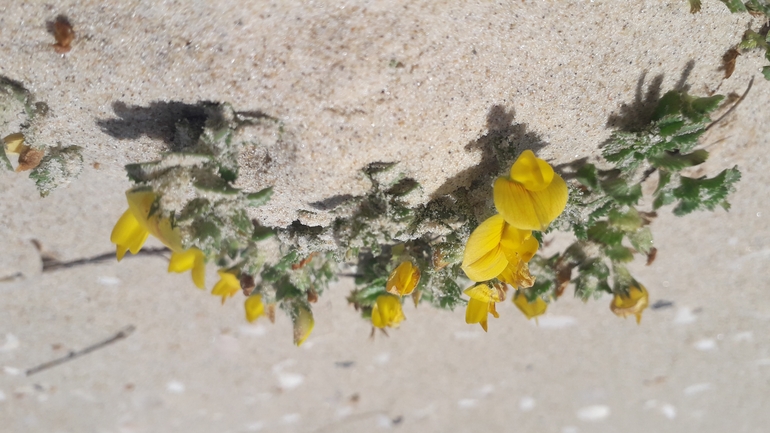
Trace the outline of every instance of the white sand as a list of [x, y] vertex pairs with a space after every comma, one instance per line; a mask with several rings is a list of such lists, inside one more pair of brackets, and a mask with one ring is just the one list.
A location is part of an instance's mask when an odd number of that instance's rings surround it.
[[[0, 284], [0, 431], [92, 431], [359, 431], [393, 427], [405, 431], [762, 431], [767, 424], [770, 302], [767, 295], [770, 203], [767, 199], [770, 84], [758, 73], [767, 62], [758, 51], [740, 56], [733, 77], [722, 80], [721, 57], [757, 19], [730, 14], [718, 0], [705, 0], [701, 14], [689, 15], [687, 1], [528, 2], [470, 4], [451, 2], [341, 4], [337, 2], [148, 2], [116, 1], [4, 1], [0, 6], [0, 74], [21, 82], [51, 109], [40, 133], [48, 142], [85, 147], [85, 171], [71, 186], [40, 200], [29, 178], [0, 172], [0, 277], [21, 272], [25, 277]], [[483, 154], [477, 143], [489, 133], [508, 135], [555, 164], [598, 155], [611, 116], [627, 113], [641, 82], [642, 97], [659, 75], [661, 94], [677, 85], [684, 72], [694, 95], [742, 93], [752, 75], [757, 77], [750, 95], [736, 111], [703, 138], [712, 156], [701, 172], [710, 175], [737, 164], [745, 175], [732, 199], [733, 209], [678, 219], [664, 213], [653, 226], [659, 253], [654, 266], [633, 269], [655, 300], [672, 300], [673, 308], [646, 311], [641, 327], [610, 314], [607, 299], [585, 305], [567, 297], [550, 308], [551, 326], [534, 327], [507, 303], [486, 334], [464, 323], [462, 313], [407, 308], [407, 321], [389, 337], [367, 341], [369, 327], [343, 300], [352, 283], [345, 279], [316, 304], [316, 329], [305, 347], [293, 348], [287, 318], [246, 326], [238, 298], [220, 308], [218, 300], [193, 289], [189, 276], [166, 275], [164, 259], [147, 257], [40, 274], [41, 258], [29, 241], [36, 238], [56, 258], [70, 260], [110, 252], [109, 231], [125, 207], [123, 164], [150, 160], [167, 148], [169, 109], [206, 100], [230, 102], [239, 110], [263, 112], [280, 120], [286, 132], [279, 141], [272, 130], [250, 131], [263, 142], [250, 157], [249, 177], [240, 179], [245, 188], [275, 187], [275, 195], [260, 215], [268, 224], [287, 225], [312, 203], [339, 194], [360, 194], [368, 188], [359, 170], [373, 161], [397, 161], [422, 184], [425, 199], [463, 184]], [[30, 378], [14, 373], [105, 338], [129, 323], [138, 327], [132, 336], [108, 348]], [[69, 16], [78, 35], [69, 54], [55, 54], [45, 23], [61, 13]], [[579, 415], [606, 406], [608, 416], [589, 422]], [[530, 411], [517, 409], [525, 397], [538, 402]], [[696, 320], [685, 323], [675, 320], [685, 308]], [[694, 346], [710, 338], [714, 349], [700, 352]], [[683, 391], [704, 382], [706, 391], [694, 394]]]

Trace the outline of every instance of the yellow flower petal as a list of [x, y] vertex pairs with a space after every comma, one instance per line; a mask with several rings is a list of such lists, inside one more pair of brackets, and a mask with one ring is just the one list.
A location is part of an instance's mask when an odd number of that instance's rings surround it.
[[150, 233], [142, 227], [128, 209], [120, 218], [115, 225], [110, 236], [110, 241], [116, 245], [116, 253], [118, 262], [122, 259], [126, 252], [130, 250], [132, 254], [136, 254], [141, 248]]
[[172, 251], [171, 257], [168, 268], [168, 272], [181, 273], [192, 269], [192, 277], [194, 282], [197, 287], [202, 289], [205, 288], [205, 257], [202, 251], [194, 247], [180, 252]]
[[529, 302], [524, 294], [520, 292], [517, 292], [513, 299], [513, 302], [520, 311], [529, 319], [539, 316], [545, 313], [548, 305], [541, 297], [537, 297], [533, 302]]
[[265, 314], [265, 306], [262, 301], [262, 295], [252, 295], [247, 298], [244, 304], [247, 322], [251, 323], [258, 319], [261, 316]]
[[501, 281], [515, 288], [531, 288], [535, 281], [535, 277], [532, 276], [529, 271], [528, 264], [523, 261], [511, 261], [501, 274], [497, 278]]
[[21, 133], [15, 133], [7, 136], [3, 138], [6, 154], [21, 154], [26, 150], [30, 148], [24, 144], [24, 135]]
[[472, 298], [468, 302], [465, 319], [467, 324], [479, 323], [486, 332], [487, 330], [487, 320], [489, 309], [489, 303]]
[[474, 281], [486, 281], [494, 278], [502, 272], [508, 264], [504, 253], [500, 247], [505, 222], [500, 214], [496, 214], [483, 222], [472, 232], [466, 244], [462, 267], [468, 278]]
[[636, 316], [637, 323], [640, 323], [643, 310], [647, 308], [649, 302], [648, 297], [648, 293], [645, 287], [641, 285], [637, 286], [639, 287], [633, 286], [628, 290], [628, 295], [622, 294], [615, 294], [610, 304], [611, 311], [616, 315], [624, 318], [630, 315]]
[[224, 303], [227, 298], [234, 296], [237, 292], [241, 290], [240, 282], [237, 274], [233, 272], [219, 270], [218, 272], [220, 279], [215, 285], [212, 290], [212, 295], [222, 297], [222, 303]]
[[415, 266], [409, 261], [405, 261], [398, 266], [389, 276], [386, 286], [386, 291], [395, 295], [403, 296], [411, 294], [419, 282], [421, 274], [419, 268]]
[[524, 150], [511, 167], [510, 178], [514, 181], [521, 184], [529, 191], [541, 191], [550, 185], [555, 174], [553, 168], [544, 160], [536, 157], [531, 150]]
[[487, 318], [489, 313], [492, 313], [495, 318], [499, 317], [494, 304], [502, 300], [503, 294], [498, 288], [491, 288], [485, 284], [480, 284], [464, 290], [464, 293], [470, 297], [466, 310], [466, 323], [470, 324], [479, 323], [486, 332], [487, 330]]
[[500, 242], [505, 222], [501, 215], [496, 214], [484, 221], [472, 232], [466, 244], [464, 255], [463, 264], [476, 262], [498, 246]]
[[554, 174], [553, 180], [545, 189], [538, 191], [529, 191], [523, 185], [506, 178], [499, 178], [495, 181], [493, 193], [495, 206], [506, 222], [516, 228], [524, 230], [545, 230], [554, 219], [559, 216], [566, 206], [568, 195], [568, 191], [565, 181], [559, 176]]
[[503, 228], [500, 244], [509, 262], [516, 260], [519, 261], [529, 262], [538, 250], [539, 246], [538, 240], [531, 236], [531, 230], [520, 230], [506, 223]]
[[491, 289], [488, 285], [484, 284], [479, 284], [465, 290], [464, 293], [472, 299], [475, 299], [486, 303], [493, 302], [500, 302], [501, 300], [500, 294], [497, 290]]
[[405, 318], [400, 300], [398, 297], [390, 295], [381, 295], [377, 297], [376, 302], [372, 309], [372, 313], [371, 318], [373, 326], [380, 328], [389, 327], [397, 327]]
[[295, 345], [299, 346], [306, 341], [313, 329], [314, 325], [314, 320], [311, 311], [304, 306], [300, 305], [297, 309], [296, 313], [293, 319], [294, 329], [294, 341]]
[[183, 250], [181, 240], [181, 236], [178, 229], [171, 226], [171, 221], [167, 218], [161, 218], [159, 214], [149, 215], [157, 196], [153, 191], [136, 191], [128, 190], [126, 195], [129, 206], [129, 210], [133, 213], [138, 222], [148, 231], [170, 249], [175, 252], [180, 252]]

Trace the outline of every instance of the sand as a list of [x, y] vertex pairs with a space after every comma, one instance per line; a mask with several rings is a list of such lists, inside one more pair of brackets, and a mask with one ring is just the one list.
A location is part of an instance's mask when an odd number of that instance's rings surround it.
[[[9, 432], [330, 431], [531, 431], [536, 432], [762, 431], [769, 421], [767, 385], [770, 375], [770, 303], [767, 296], [770, 206], [767, 200], [770, 84], [758, 73], [767, 62], [759, 51], [741, 55], [729, 80], [720, 69], [722, 55], [760, 22], [745, 15], [731, 15], [719, 1], [705, 0], [701, 13], [692, 15], [686, 1], [516, 2], [505, 4], [452, 2], [150, 2], [114, 1], [5, 2], [0, 8], [0, 75], [20, 82], [51, 110], [39, 128], [39, 140], [83, 147], [84, 171], [68, 186], [41, 200], [28, 177], [0, 172], [0, 277], [22, 275], [0, 284], [0, 425]], [[329, 214], [313, 204], [336, 195], [364, 193], [369, 186], [360, 170], [372, 161], [393, 162], [420, 182], [424, 201], [467, 183], [483, 167], [485, 137], [504, 135], [555, 164], [596, 157], [613, 128], [630, 126], [654, 106], [655, 95], [686, 86], [695, 95], [742, 93], [753, 75], [757, 79], [745, 102], [702, 139], [712, 156], [699, 173], [707, 176], [738, 164], [744, 174], [729, 210], [675, 218], [664, 211], [653, 227], [659, 257], [651, 267], [636, 262], [633, 271], [656, 300], [672, 304], [647, 311], [640, 326], [610, 314], [607, 298], [585, 304], [565, 296], [535, 326], [507, 303], [487, 333], [463, 322], [463, 313], [408, 307], [402, 328], [368, 340], [370, 326], [343, 300], [353, 281], [344, 277], [316, 304], [316, 330], [303, 347], [293, 347], [289, 319], [246, 325], [238, 298], [220, 306], [217, 299], [195, 289], [186, 275], [166, 275], [163, 257], [140, 257], [42, 273], [42, 258], [31, 240], [40, 242], [46, 254], [64, 262], [111, 252], [109, 232], [126, 206], [123, 192], [130, 187], [123, 165], [154, 159], [170, 145], [175, 118], [200, 101], [230, 102], [239, 111], [259, 112], [277, 119], [281, 127], [254, 128], [247, 133], [257, 144], [247, 156], [249, 174], [238, 180], [249, 191], [273, 186], [276, 194], [258, 215], [266, 224], [283, 226], [312, 211], [312, 221], [328, 222]], [[129, 324], [137, 328], [131, 336], [98, 352], [27, 378], [22, 370], [106, 338]], [[45, 25], [60, 13], [69, 17], [77, 34], [70, 53], [56, 54]], [[211, 267], [208, 287], [217, 279]]]

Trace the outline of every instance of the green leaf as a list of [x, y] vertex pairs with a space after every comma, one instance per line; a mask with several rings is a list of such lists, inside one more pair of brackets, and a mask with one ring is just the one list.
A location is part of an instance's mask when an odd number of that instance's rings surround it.
[[592, 164], [585, 164], [578, 170], [575, 175], [578, 182], [591, 189], [597, 189], [599, 185], [596, 166]]
[[676, 172], [685, 168], [701, 164], [706, 161], [709, 155], [707, 151], [701, 149], [689, 154], [683, 155], [670, 152], [664, 152], [655, 156], [648, 158], [649, 160], [655, 167]]
[[621, 212], [614, 208], [609, 214], [609, 218], [610, 224], [614, 227], [626, 232], [630, 232], [635, 231], [643, 225], [643, 221], [637, 210], [634, 208], [629, 208], [629, 210], [625, 212]]
[[276, 302], [285, 299], [295, 299], [303, 297], [304, 293], [298, 288], [292, 284], [288, 281], [284, 280], [277, 284], [276, 291]]
[[671, 173], [665, 170], [658, 170], [658, 185], [654, 193], [657, 194], [665, 188], [669, 183], [671, 179]]
[[11, 163], [8, 158], [6, 154], [5, 147], [4, 143], [0, 143], [0, 167], [4, 168], [10, 171], [14, 171], [13, 170]]
[[221, 230], [218, 226], [214, 221], [202, 221], [196, 225], [196, 235], [195, 237], [201, 240], [208, 239], [212, 239], [213, 241], [218, 243], [221, 239]]
[[720, 102], [724, 99], [724, 95], [716, 95], [709, 97], [697, 98], [692, 101], [691, 104], [692, 109], [701, 114], [708, 114], [715, 110], [719, 106]]
[[608, 267], [601, 259], [596, 258], [583, 262], [578, 268], [579, 272], [578, 276], [571, 281], [575, 284], [575, 296], [579, 298], [585, 302], [592, 297], [598, 299], [604, 293], [611, 293], [611, 289], [607, 281], [610, 273]]
[[725, 4], [732, 13], [741, 12], [745, 12], [746, 8], [744, 4], [739, 0], [719, 0], [721, 1]]
[[623, 232], [610, 226], [608, 222], [604, 221], [599, 221], [588, 229], [588, 238], [606, 245], [619, 245], [622, 241], [624, 234]]
[[273, 193], [272, 187], [268, 187], [255, 193], [251, 193], [246, 196], [249, 206], [258, 207], [263, 205], [267, 203], [270, 199]]
[[633, 260], [633, 253], [627, 248], [621, 245], [616, 245], [605, 249], [605, 254], [614, 262], [624, 263], [629, 262]]
[[653, 121], [657, 121], [662, 119], [666, 116], [675, 115], [681, 113], [681, 94], [677, 91], [669, 91], [660, 99], [653, 116]]
[[[770, 66], [766, 66], [762, 68], [762, 73], [766, 80], [770, 80]], [[768, 51], [769, 52], [770, 54], [770, 51]]]
[[683, 152], [688, 152], [697, 144], [699, 137], [705, 132], [705, 128], [700, 130], [692, 133], [681, 134], [671, 138], [670, 141], [673, 145], [673, 149], [669, 149], [671, 150], [677, 149]]
[[618, 177], [605, 180], [600, 183], [603, 190], [620, 204], [625, 205], [635, 205], [642, 196], [641, 184], [629, 186], [624, 179]]
[[671, 118], [660, 122], [659, 125], [659, 134], [664, 137], [674, 135], [685, 125], [685, 121], [675, 118]]
[[238, 173], [237, 166], [233, 169], [224, 166], [220, 164], [218, 172], [220, 177], [227, 182], [230, 183], [234, 182], [238, 178]]
[[643, 227], [633, 233], [628, 234], [627, 237], [634, 248], [641, 253], [646, 254], [650, 251], [653, 246], [653, 238], [651, 230], [647, 227]]
[[228, 184], [220, 180], [215, 183], [210, 182], [212, 179], [207, 179], [205, 180], [199, 180], [194, 183], [194, 187], [202, 191], [210, 192], [230, 196], [240, 193], [240, 189], [234, 188]]
[[687, 214], [697, 210], [713, 210], [716, 206], [720, 206], [725, 209], [729, 209], [729, 204], [726, 197], [735, 190], [734, 185], [741, 177], [739, 170], [736, 167], [722, 171], [719, 175], [712, 178], [702, 178], [696, 179], [680, 176], [680, 186], [673, 190], [673, 195], [681, 201], [673, 211], [675, 215], [679, 216]]
[[674, 202], [676, 199], [672, 191], [664, 191], [659, 193], [655, 199], [653, 203], [653, 209], [657, 210], [658, 209], [663, 206]]
[[762, 3], [758, 0], [749, 0], [745, 2], [745, 6], [748, 12], [753, 13], [761, 13], [767, 16], [770, 16], [770, 5], [766, 5]]
[[252, 236], [252, 241], [258, 242], [269, 238], [270, 237], [275, 235], [275, 232], [271, 229], [267, 227], [261, 226], [256, 226], [253, 231]]
[[766, 44], [763, 37], [758, 33], [752, 30], [747, 30], [744, 34], [743, 38], [739, 46], [740, 48], [748, 50], [753, 49]]
[[690, 13], [694, 14], [695, 13], [699, 12], [701, 9], [701, 0], [689, 0], [690, 6]]

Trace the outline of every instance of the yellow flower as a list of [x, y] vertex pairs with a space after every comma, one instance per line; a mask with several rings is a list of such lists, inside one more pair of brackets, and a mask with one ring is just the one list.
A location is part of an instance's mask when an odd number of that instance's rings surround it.
[[186, 250], [182, 248], [181, 238], [178, 228], [172, 227], [171, 222], [168, 218], [161, 218], [158, 214], [150, 215], [152, 206], [158, 196], [152, 191], [130, 191], [126, 192], [129, 208], [120, 218], [114, 227], [110, 239], [116, 246], [116, 255], [119, 262], [128, 250], [134, 255], [141, 249], [149, 234], [153, 235], [157, 238], [172, 251], [168, 272], [184, 272], [192, 269], [192, 277], [196, 287], [205, 288], [205, 257], [202, 251], [194, 247]]
[[494, 202], [498, 211], [509, 224], [516, 228], [524, 230], [545, 230], [554, 219], [561, 214], [567, 204], [568, 192], [567, 185], [548, 163], [536, 157], [532, 151], [526, 149], [512, 165], [509, 177], [501, 177], [496, 180], [494, 186]]
[[638, 287], [634, 286], [630, 287], [627, 294], [615, 294], [610, 304], [611, 311], [616, 315], [624, 318], [630, 315], [635, 315], [636, 317], [637, 324], [640, 323], [643, 310], [648, 307], [648, 293], [645, 287], [639, 284]]
[[29, 147], [24, 144], [24, 135], [21, 133], [15, 133], [7, 136], [3, 138], [6, 153], [11, 154], [20, 154], [24, 152]]
[[385, 294], [377, 297], [376, 302], [373, 307], [371, 314], [372, 325], [378, 328], [391, 327], [398, 327], [401, 321], [406, 320], [402, 310], [402, 306], [399, 298], [395, 296]]
[[303, 305], [296, 308], [296, 312], [293, 318], [294, 332], [294, 341], [295, 345], [299, 346], [304, 343], [311, 333], [314, 326], [314, 320], [311, 311]]
[[515, 287], [530, 287], [534, 281], [529, 273], [527, 263], [535, 254], [539, 246], [538, 241], [531, 235], [531, 231], [517, 229], [506, 223], [501, 215], [497, 214], [486, 220], [475, 229], [467, 241], [462, 264], [462, 268], [470, 280], [479, 282], [498, 278], [502, 281]]
[[244, 305], [245, 306], [246, 318], [249, 323], [251, 323], [261, 316], [265, 314], [265, 307], [262, 301], [262, 295], [252, 295], [247, 298]]
[[504, 299], [504, 292], [496, 288], [491, 288], [485, 284], [480, 284], [465, 290], [464, 293], [470, 297], [466, 310], [466, 323], [470, 324], [477, 323], [481, 325], [485, 332], [487, 331], [487, 324], [488, 314], [491, 313], [495, 318], [499, 317], [495, 307], [495, 303], [500, 302]]
[[234, 296], [237, 292], [241, 290], [240, 282], [237, 274], [233, 272], [219, 270], [218, 273], [221, 279], [215, 285], [212, 290], [212, 295], [221, 297], [223, 305], [228, 297]]
[[117, 260], [121, 261], [127, 251], [131, 251], [132, 255], [138, 253], [141, 249], [149, 234], [149, 233], [138, 221], [130, 210], [127, 210], [120, 218], [114, 227], [109, 240], [116, 245], [116, 252]]
[[421, 274], [419, 268], [415, 266], [409, 260], [401, 263], [398, 267], [391, 272], [386, 284], [386, 291], [395, 295], [403, 296], [411, 294], [419, 282]]
[[522, 292], [518, 291], [514, 297], [513, 302], [520, 311], [529, 319], [536, 318], [537, 322], [537, 316], [544, 314], [548, 305], [539, 295], [533, 302], [529, 302], [526, 297]]

